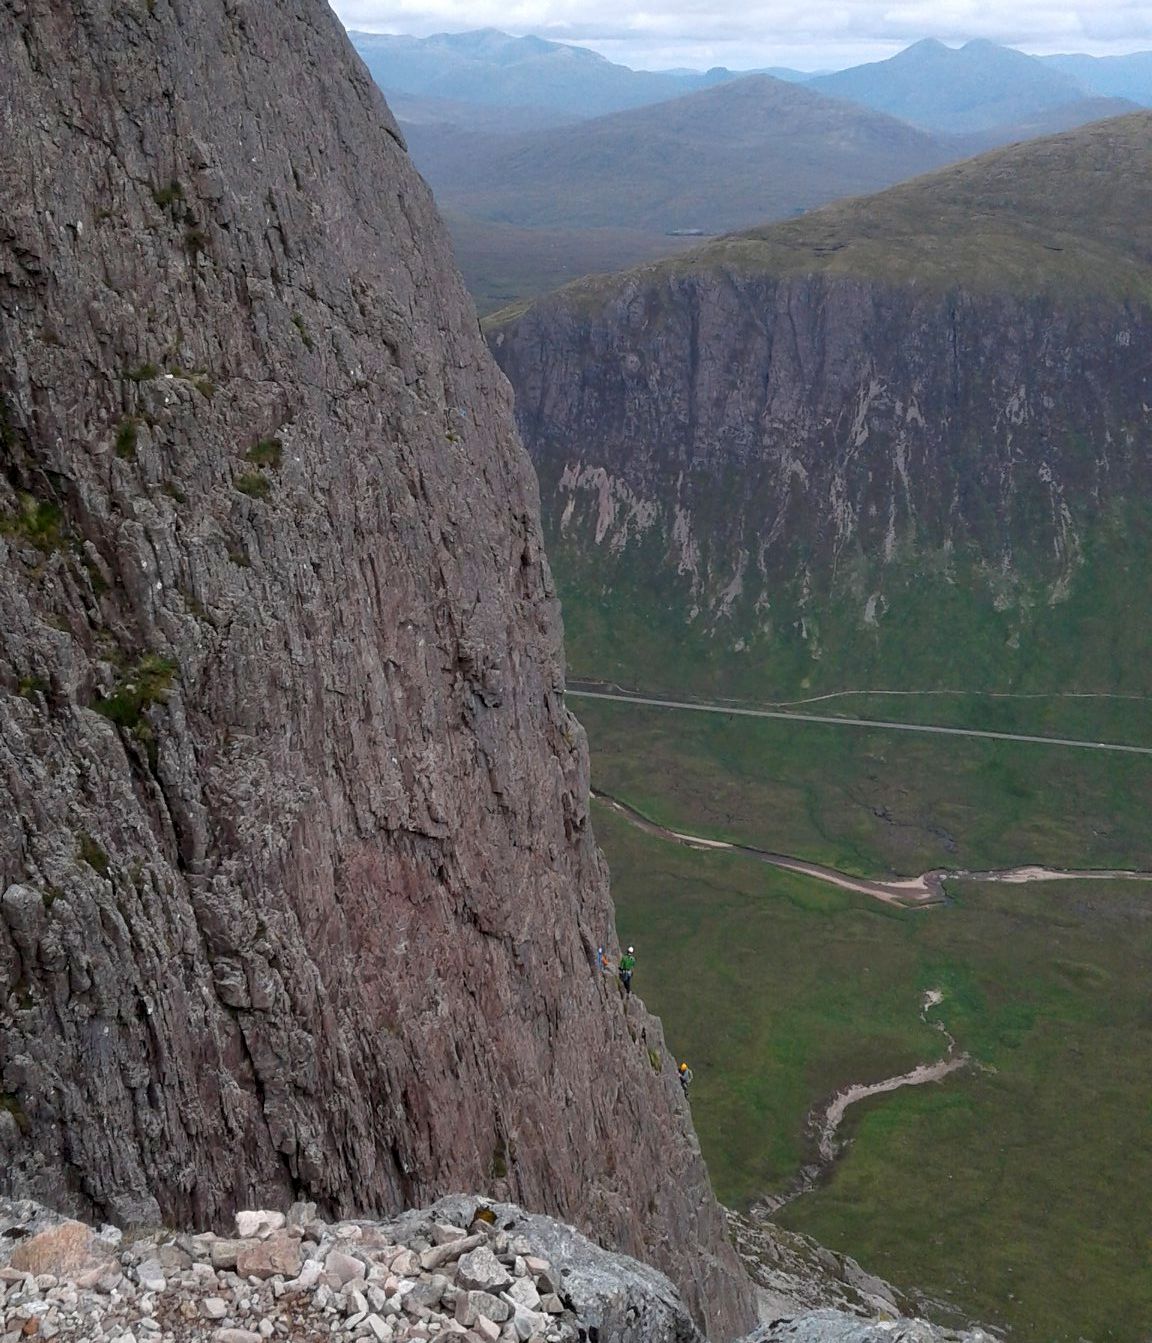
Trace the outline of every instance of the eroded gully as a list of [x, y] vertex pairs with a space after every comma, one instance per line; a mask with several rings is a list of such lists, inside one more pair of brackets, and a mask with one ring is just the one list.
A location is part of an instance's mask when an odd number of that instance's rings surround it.
[[918, 1086], [941, 1081], [951, 1074], [972, 1065], [972, 1058], [966, 1053], [957, 1051], [956, 1042], [941, 1021], [929, 1021], [929, 1012], [943, 1001], [943, 993], [935, 988], [923, 993], [920, 1017], [945, 1035], [948, 1050], [943, 1058], [932, 1063], [921, 1064], [906, 1073], [869, 1084], [854, 1084], [836, 1093], [830, 1100], [811, 1111], [805, 1126], [815, 1139], [817, 1157], [803, 1167], [787, 1188], [780, 1192], [761, 1199], [751, 1210], [753, 1217], [768, 1217], [814, 1188], [832, 1169], [845, 1144], [839, 1139], [839, 1130], [849, 1107], [871, 1097], [888, 1093], [907, 1087]]

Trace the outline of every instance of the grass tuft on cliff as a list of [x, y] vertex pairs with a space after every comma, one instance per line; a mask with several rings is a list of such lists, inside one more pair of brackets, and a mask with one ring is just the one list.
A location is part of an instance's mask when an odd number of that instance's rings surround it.
[[166, 698], [178, 669], [175, 661], [155, 654], [148, 654], [120, 679], [110, 694], [96, 699], [92, 705], [95, 710], [121, 727], [134, 729], [139, 726], [146, 710]]

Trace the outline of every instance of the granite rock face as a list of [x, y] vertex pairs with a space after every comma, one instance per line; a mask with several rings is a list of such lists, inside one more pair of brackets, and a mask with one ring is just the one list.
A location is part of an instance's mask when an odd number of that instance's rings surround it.
[[809, 1237], [783, 1228], [755, 1212], [743, 1214], [728, 1210], [729, 1229], [737, 1251], [756, 1284], [759, 1314], [762, 1321], [828, 1309], [860, 1317], [900, 1318], [913, 1314], [917, 1304], [890, 1283], [869, 1273], [852, 1257], [831, 1251]]
[[566, 1217], [602, 1241], [664, 1267], [719, 1336], [750, 1324], [747, 1290], [727, 1241], [657, 1024], [595, 969], [596, 946], [614, 941], [607, 874], [589, 825], [586, 746], [563, 701], [559, 618], [540, 538], [535, 480], [512, 427], [508, 391], [485, 351], [438, 219], [381, 99], [321, 0], [140, 0], [18, 1], [0, 13], [0, 977], [0, 1190], [123, 1222], [216, 1225], [238, 1207], [314, 1199], [327, 1214], [390, 1212], [464, 1186], [486, 1189]]

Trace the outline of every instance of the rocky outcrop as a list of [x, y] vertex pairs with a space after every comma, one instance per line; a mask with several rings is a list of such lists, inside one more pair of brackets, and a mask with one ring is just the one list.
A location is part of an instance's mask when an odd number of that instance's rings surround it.
[[[388, 1224], [368, 1221], [325, 1223], [310, 1204], [296, 1204], [287, 1212], [240, 1212], [233, 1235], [149, 1233], [127, 1237], [111, 1226], [96, 1233], [82, 1223], [54, 1218], [33, 1204], [0, 1204], [0, 1340], [147, 1339], [165, 1343], [257, 1343], [264, 1338], [366, 1340], [370, 1343], [419, 1343], [437, 1336], [469, 1343], [570, 1343], [597, 1338], [624, 1343], [702, 1343], [702, 1337], [667, 1277], [596, 1246], [569, 1227], [510, 1205], [456, 1197]], [[89, 1239], [88, 1258], [79, 1261], [70, 1249], [78, 1234]]]
[[595, 949], [614, 940], [606, 872], [588, 823], [587, 759], [580, 729], [563, 707], [559, 621], [538, 527], [536, 485], [513, 431], [506, 388], [484, 349], [435, 212], [382, 102], [322, 0], [47, 4], [25, 0], [0, 16], [0, 435], [0, 1188], [122, 1223], [218, 1224], [238, 1206], [312, 1199], [330, 1216], [390, 1212], [464, 1186], [515, 1196], [667, 1269], [719, 1336], [749, 1324], [748, 1301], [656, 1023], [596, 970]]
[[[518, 420], [539, 472], [548, 544], [577, 636], [577, 670], [652, 684], [651, 672], [679, 661], [718, 684], [785, 688], [841, 677], [850, 659], [855, 685], [892, 683], [905, 667], [925, 685], [1004, 681], [1005, 667], [1054, 666], [1074, 685], [1077, 640], [1090, 647], [1102, 600], [1119, 614], [1132, 603], [1114, 575], [1144, 549], [1143, 528], [1124, 511], [1148, 495], [1152, 241], [1147, 225], [1150, 117], [1143, 114], [986, 157], [880, 195], [712, 245], [689, 258], [581, 283], [493, 323], [491, 343], [516, 392]], [[1117, 677], [1141, 683], [1140, 624], [1117, 643]], [[628, 631], [637, 626], [663, 650], [644, 661]], [[972, 636], [958, 678], [951, 635]]]
[[858, 1317], [832, 1310], [825, 1310], [773, 1321], [749, 1336], [745, 1343], [993, 1343], [994, 1336], [981, 1329], [955, 1331], [915, 1319], [862, 1320]]
[[[468, 1343], [702, 1343], [702, 1338], [668, 1278], [632, 1260], [603, 1250], [561, 1222], [475, 1197], [451, 1196], [424, 1210], [409, 1212], [390, 1222], [350, 1221], [330, 1224], [317, 1217], [314, 1205], [296, 1204], [287, 1212], [239, 1212], [233, 1238], [204, 1234], [139, 1233], [126, 1238], [114, 1227], [92, 1228], [54, 1216], [33, 1203], [0, 1203], [0, 1340], [145, 1337], [160, 1343], [255, 1343], [264, 1338], [367, 1340], [371, 1343], [418, 1343], [436, 1336]], [[987, 1343], [991, 1336], [979, 1330], [961, 1334], [891, 1312], [870, 1319], [832, 1309], [800, 1310], [777, 1312], [744, 1343], [882, 1343]], [[74, 1248], [81, 1238], [88, 1248], [79, 1260]]]
[[910, 1314], [916, 1305], [891, 1284], [869, 1273], [852, 1257], [832, 1251], [804, 1235], [781, 1227], [757, 1212], [744, 1214], [728, 1211], [729, 1226], [735, 1246], [757, 1285], [759, 1318], [767, 1320], [827, 1309], [860, 1317], [898, 1318]]
[[[330, 1224], [317, 1217], [314, 1205], [296, 1204], [288, 1211], [244, 1211], [237, 1214], [233, 1236], [144, 1232], [130, 1235], [59, 1218], [33, 1203], [0, 1202], [0, 1343], [37, 1339], [150, 1339], [157, 1343], [255, 1343], [265, 1338], [365, 1340], [369, 1343], [420, 1343], [434, 1337], [485, 1343], [704, 1343], [669, 1279], [642, 1264], [597, 1247], [569, 1226], [511, 1205], [458, 1195], [384, 1223], [360, 1220]], [[903, 1316], [893, 1306], [869, 1317], [779, 1300], [747, 1343], [882, 1343], [991, 1343], [981, 1330], [960, 1334]]]

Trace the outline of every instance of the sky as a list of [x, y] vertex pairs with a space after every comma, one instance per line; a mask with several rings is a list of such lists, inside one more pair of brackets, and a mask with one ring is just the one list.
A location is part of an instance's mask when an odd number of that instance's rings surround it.
[[734, 69], [776, 65], [808, 70], [833, 69], [890, 56], [915, 41], [930, 36], [955, 45], [974, 38], [987, 38], [1037, 54], [1076, 52], [1105, 55], [1152, 49], [1152, 0], [919, 0], [727, 0], [722, 4], [703, 0], [495, 0], [332, 0], [335, 10], [349, 28], [416, 35], [493, 26], [515, 34], [531, 33], [594, 48], [613, 60], [636, 68], [707, 67], [720, 64]]

